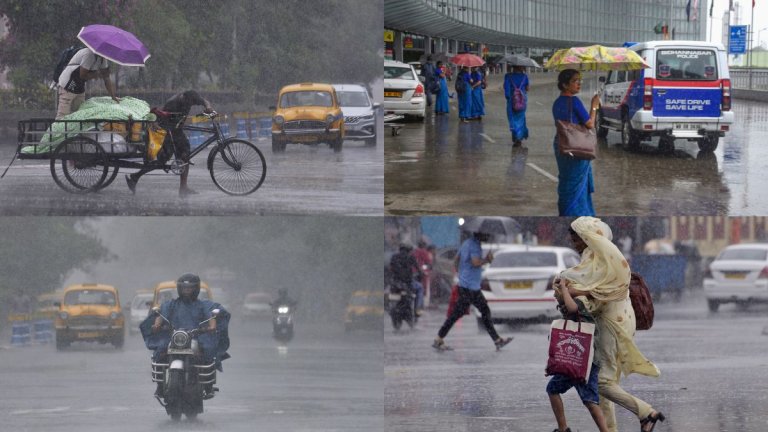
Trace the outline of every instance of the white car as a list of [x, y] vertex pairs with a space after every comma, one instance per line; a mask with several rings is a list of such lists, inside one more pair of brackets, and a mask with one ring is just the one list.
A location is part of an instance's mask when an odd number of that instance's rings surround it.
[[732, 302], [743, 308], [754, 302], [768, 302], [768, 244], [740, 244], [729, 246], [722, 250], [710, 265], [709, 270], [704, 280], [704, 289], [710, 311], [716, 312], [720, 304]]
[[148, 303], [151, 303], [153, 299], [153, 291], [148, 291], [146, 292], [138, 292], [133, 298], [130, 305], [130, 318], [129, 333], [131, 334], [138, 333], [139, 329], [138, 327], [141, 322], [146, 319], [149, 313], [149, 307]]
[[426, 107], [425, 89], [414, 68], [410, 65], [405, 63], [389, 60], [385, 60], [384, 65], [384, 111], [387, 113], [415, 116], [424, 120]]
[[[512, 322], [520, 320], [546, 319], [557, 318], [561, 316], [557, 308], [557, 304], [552, 287], [552, 279], [562, 271], [579, 263], [581, 258], [578, 253], [570, 248], [560, 247], [515, 245], [502, 247], [495, 251], [493, 262], [484, 269], [482, 291], [489, 305], [493, 322]], [[479, 312], [475, 310], [479, 325], [482, 325]]]
[[380, 104], [372, 102], [370, 97], [366, 88], [360, 85], [348, 84], [333, 84], [344, 116], [345, 130], [345, 139], [359, 140], [363, 140], [367, 146], [376, 146], [376, 114]]
[[242, 307], [242, 316], [247, 319], [251, 319], [272, 318], [272, 308], [270, 304], [272, 297], [270, 294], [263, 292], [253, 292], [246, 295]]

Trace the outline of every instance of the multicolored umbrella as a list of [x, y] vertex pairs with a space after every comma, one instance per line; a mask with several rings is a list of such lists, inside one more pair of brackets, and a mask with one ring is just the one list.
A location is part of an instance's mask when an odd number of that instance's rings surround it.
[[477, 67], [484, 65], [485, 61], [480, 57], [472, 54], [466, 53], [462, 53], [452, 57], [450, 61], [458, 66]]
[[558, 70], [573, 69], [584, 71], [632, 70], [637, 70], [650, 67], [637, 53], [626, 48], [617, 47], [615, 48], [598, 45], [583, 47], [576, 47], [559, 50], [546, 62], [545, 68]]
[[110, 25], [90, 25], [82, 28], [77, 37], [90, 49], [98, 55], [123, 66], [144, 66], [146, 61], [150, 56], [147, 48], [131, 33]]

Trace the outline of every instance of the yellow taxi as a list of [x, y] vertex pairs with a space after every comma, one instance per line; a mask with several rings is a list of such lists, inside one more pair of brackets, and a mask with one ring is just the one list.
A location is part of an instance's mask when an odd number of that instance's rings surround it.
[[[178, 298], [178, 293], [176, 283], [176, 281], [165, 281], [158, 283], [155, 287], [152, 302], [150, 310], [156, 307], [160, 307], [164, 302]], [[198, 300], [213, 300], [212, 292], [207, 283], [201, 280], [201, 288], [198, 296]]]
[[350, 331], [361, 328], [383, 329], [383, 323], [382, 318], [384, 314], [384, 293], [381, 291], [369, 291], [359, 290], [352, 293], [347, 307], [345, 313], [345, 330]]
[[345, 133], [344, 118], [335, 89], [331, 84], [313, 83], [302, 83], [284, 86], [279, 92], [277, 107], [270, 107], [274, 112], [272, 118], [272, 147], [273, 153], [283, 152], [288, 143], [313, 144], [328, 143], [335, 153], [341, 151]]
[[45, 293], [37, 296], [37, 302], [35, 310], [34, 318], [39, 319], [54, 320], [60, 308], [56, 304], [57, 302], [61, 302], [63, 298], [63, 291], [56, 291], [51, 293]]
[[124, 343], [124, 333], [125, 321], [120, 304], [118, 292], [115, 287], [103, 284], [78, 284], [71, 285], [64, 289], [63, 298], [55, 303], [58, 308], [58, 313], [54, 322], [57, 349], [67, 348], [73, 341], [87, 341], [111, 344], [120, 349]]

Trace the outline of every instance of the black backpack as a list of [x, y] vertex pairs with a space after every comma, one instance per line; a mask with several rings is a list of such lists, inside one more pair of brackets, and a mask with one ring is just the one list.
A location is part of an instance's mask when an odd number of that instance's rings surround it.
[[63, 70], [68, 66], [71, 59], [80, 49], [85, 47], [81, 45], [72, 45], [61, 52], [59, 59], [55, 67], [53, 77], [53, 81], [57, 84]]

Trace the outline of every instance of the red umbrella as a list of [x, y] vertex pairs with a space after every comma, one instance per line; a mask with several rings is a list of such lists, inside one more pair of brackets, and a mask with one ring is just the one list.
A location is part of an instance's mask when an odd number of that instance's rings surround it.
[[472, 54], [466, 53], [458, 54], [451, 58], [451, 62], [459, 66], [477, 67], [481, 66], [485, 64], [485, 62], [482, 58]]

